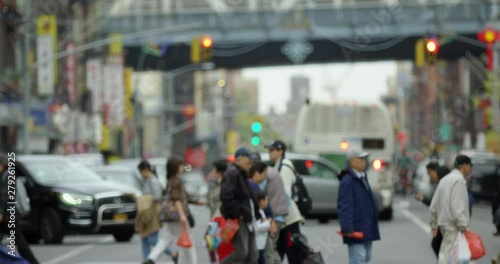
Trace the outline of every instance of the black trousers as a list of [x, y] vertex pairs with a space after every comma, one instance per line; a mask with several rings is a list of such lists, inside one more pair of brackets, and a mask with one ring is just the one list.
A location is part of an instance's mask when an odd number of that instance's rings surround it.
[[[34, 255], [29, 245], [24, 236], [21, 228], [16, 224], [15, 233], [15, 244], [16, 244], [19, 255], [22, 257], [31, 264], [39, 264], [39, 262]], [[10, 230], [12, 229], [8, 228], [8, 222], [4, 222], [0, 224], [0, 240], [2, 240], [4, 236], [10, 237]]]
[[284, 255], [286, 254], [287, 255], [288, 263], [291, 264], [302, 264], [302, 260], [301, 260], [299, 255], [294, 251], [292, 247], [289, 247], [289, 242], [291, 234], [300, 234], [300, 227], [299, 229], [300, 224], [301, 223], [297, 222], [283, 228], [280, 232], [279, 238], [277, 244], [277, 250], [280, 256], [282, 261], [284, 260]]
[[439, 253], [441, 245], [443, 238], [442, 234], [439, 228], [438, 229], [436, 237], [433, 238], [431, 244], [433, 250], [437, 258], [439, 257]]

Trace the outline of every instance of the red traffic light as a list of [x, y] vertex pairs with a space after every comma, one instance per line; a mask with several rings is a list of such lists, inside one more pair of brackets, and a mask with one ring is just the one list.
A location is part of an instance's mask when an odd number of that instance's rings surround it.
[[201, 42], [201, 43], [204, 48], [211, 48], [213, 44], [213, 42], [212, 38], [211, 38], [207, 36], [205, 38], [204, 36]]
[[480, 41], [484, 43], [491, 44], [495, 43], [496, 42], [500, 39], [500, 32], [492, 29], [491, 26], [489, 26], [484, 30], [479, 32], [477, 36]]
[[426, 47], [427, 52], [433, 53], [437, 53], [437, 52], [439, 48], [439, 42], [435, 39], [428, 39], [425, 47]]

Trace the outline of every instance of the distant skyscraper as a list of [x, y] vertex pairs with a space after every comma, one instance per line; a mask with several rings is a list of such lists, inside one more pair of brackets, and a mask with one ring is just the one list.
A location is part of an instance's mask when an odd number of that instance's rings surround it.
[[307, 99], [309, 98], [310, 94], [310, 87], [309, 78], [304, 76], [292, 76], [291, 81], [291, 97], [287, 105], [287, 114], [293, 115], [297, 115]]

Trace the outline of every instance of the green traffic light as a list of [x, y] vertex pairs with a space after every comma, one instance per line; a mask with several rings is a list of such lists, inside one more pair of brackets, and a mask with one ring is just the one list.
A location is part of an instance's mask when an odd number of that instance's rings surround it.
[[252, 127], [252, 131], [256, 133], [257, 133], [261, 132], [262, 128], [262, 125], [258, 122], [254, 122], [256, 123], [253, 123]]
[[260, 138], [257, 136], [253, 136], [251, 141], [252, 145], [259, 145], [260, 143]]

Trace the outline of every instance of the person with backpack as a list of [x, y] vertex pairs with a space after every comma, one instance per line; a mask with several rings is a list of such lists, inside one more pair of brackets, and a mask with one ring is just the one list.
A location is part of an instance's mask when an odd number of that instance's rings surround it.
[[[0, 184], [0, 234], [1, 232], [0, 239], [1, 241], [4, 234], [10, 236], [12, 230], [8, 223], [7, 207], [8, 197], [8, 181], [10, 175], [16, 176], [15, 173], [11, 174], [8, 169], [9, 157], [2, 154], [0, 157], [0, 177], [1, 175]], [[16, 179], [16, 202], [18, 202], [15, 214], [17, 220], [27, 215], [29, 215], [30, 211], [29, 197], [28, 196], [23, 182]], [[22, 230], [19, 225], [16, 224], [15, 229], [15, 243], [17, 247], [19, 255], [32, 264], [39, 264], [39, 262], [34, 255], [28, 243], [25, 238]]]
[[270, 208], [272, 208], [270, 217], [271, 219], [271, 232], [269, 233], [265, 251], [266, 257], [266, 263], [271, 264], [281, 264], [282, 260], [276, 246], [279, 238], [280, 231], [285, 227], [286, 217], [289, 211], [288, 200], [282, 178], [279, 173], [274, 167], [268, 166], [261, 160], [260, 154], [257, 152], [251, 157], [254, 159], [252, 167], [256, 170], [260, 170], [265, 169], [266, 172], [263, 178], [261, 174], [251, 174], [252, 180], [257, 183], [261, 190], [266, 192], [268, 196]]
[[[346, 155], [347, 167], [343, 170], [339, 176], [340, 184], [339, 188], [337, 212], [344, 244], [348, 245], [349, 264], [366, 264], [371, 261], [372, 251], [372, 242], [380, 240], [380, 236], [378, 222], [378, 206], [373, 191], [369, 184], [366, 172], [367, 158], [369, 154], [359, 149], [349, 149]], [[355, 238], [353, 232], [361, 232], [364, 236]]]
[[289, 245], [290, 245], [291, 236], [294, 234], [300, 234], [300, 225], [304, 220], [299, 208], [292, 198], [292, 188], [297, 181], [296, 171], [293, 164], [290, 160], [285, 158], [285, 154], [287, 147], [283, 141], [279, 140], [275, 140], [271, 144], [266, 146], [269, 151], [270, 160], [275, 164], [274, 168], [278, 170], [282, 178], [288, 201], [288, 206], [289, 212], [285, 219], [285, 227], [281, 230], [277, 244], [277, 249], [280, 255], [282, 262], [286, 253], [289, 264], [302, 263], [299, 258]]

